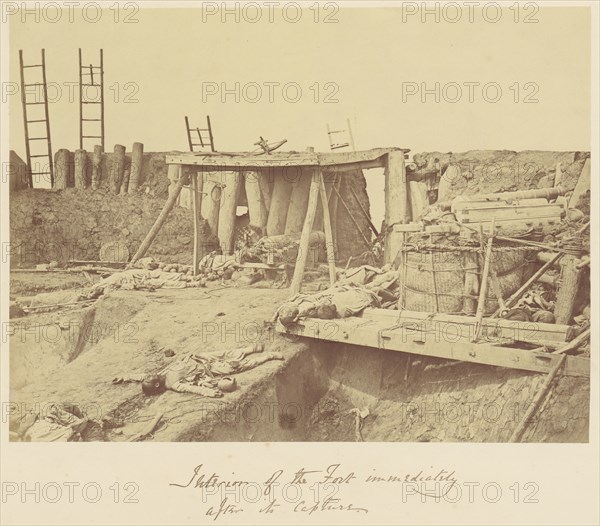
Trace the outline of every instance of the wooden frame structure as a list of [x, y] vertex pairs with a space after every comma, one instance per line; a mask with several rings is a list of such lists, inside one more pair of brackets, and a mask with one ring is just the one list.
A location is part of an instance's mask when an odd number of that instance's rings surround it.
[[[403, 311], [392, 311], [384, 309], [366, 308], [361, 317], [328, 320], [312, 318], [303, 319], [289, 327], [277, 323], [276, 330], [281, 333], [290, 334], [325, 341], [357, 345], [402, 352], [418, 355], [448, 359], [542, 373], [550, 373], [565, 356], [563, 348], [549, 353], [545, 347], [526, 349], [522, 345], [512, 346], [516, 342], [471, 342], [469, 336], [475, 329], [475, 318], [470, 318], [471, 325], [466, 331], [467, 324], [457, 323], [449, 319], [442, 320], [433, 327], [417, 320], [426, 317], [431, 313]], [[562, 374], [570, 376], [590, 377], [590, 359], [577, 356], [566, 356]], [[547, 343], [560, 346], [557, 335], [562, 331], [562, 326], [557, 326], [556, 333], [550, 337], [557, 339]], [[544, 335], [525, 328], [524, 335], [539, 337]], [[484, 319], [484, 323], [491, 326], [499, 320]], [[453, 318], [447, 315], [443, 318]], [[512, 322], [515, 326], [519, 322]]]
[[[193, 194], [194, 236], [194, 273], [197, 273], [201, 254], [200, 223], [202, 202], [201, 195], [201, 186], [204, 172], [220, 172], [232, 177], [238, 174], [269, 169], [305, 170], [311, 174], [307, 209], [300, 238], [298, 258], [291, 285], [292, 295], [300, 291], [309, 250], [309, 240], [319, 202], [323, 213], [323, 226], [325, 234], [330, 283], [334, 284], [336, 273], [333, 237], [324, 172], [341, 175], [358, 169], [385, 168], [386, 182], [386, 223], [404, 222], [408, 219], [405, 162], [405, 157], [409, 150], [400, 148], [377, 148], [369, 150], [352, 152], [315, 153], [311, 148], [304, 152], [275, 152], [269, 155], [240, 152], [236, 153], [220, 152], [177, 153], [165, 156], [169, 171], [180, 175], [155, 224], [132, 259], [132, 263], [143, 256], [164, 223], [168, 214], [175, 204], [183, 186], [192, 179]], [[189, 168], [190, 176], [182, 176], [184, 166]]]

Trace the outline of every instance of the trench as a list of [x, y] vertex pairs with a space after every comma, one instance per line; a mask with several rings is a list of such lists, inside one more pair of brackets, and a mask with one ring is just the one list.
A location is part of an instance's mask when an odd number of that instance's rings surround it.
[[[329, 342], [303, 341], [301, 350], [273, 375], [261, 382], [232, 406], [212, 412], [209, 432], [204, 424], [201, 433], [189, 428], [179, 440], [238, 441], [298, 441], [495, 442], [507, 442], [544, 380], [544, 375], [483, 365], [465, 363]], [[535, 442], [586, 442], [589, 422], [589, 381], [570, 377], [561, 377], [541, 408], [529, 422], [523, 440]]]

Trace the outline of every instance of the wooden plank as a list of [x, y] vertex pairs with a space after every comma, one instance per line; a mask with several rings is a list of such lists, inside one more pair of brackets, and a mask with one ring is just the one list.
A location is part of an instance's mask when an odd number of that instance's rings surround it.
[[203, 187], [204, 193], [201, 213], [203, 218], [208, 222], [211, 232], [214, 236], [218, 236], [218, 228], [220, 205], [222, 194], [222, 190], [219, 178], [219, 174], [215, 173], [201, 173], [204, 182]]
[[309, 250], [309, 242], [316, 211], [319, 194], [319, 172], [315, 171], [312, 177], [307, 212], [305, 221], [300, 240], [297, 260], [290, 290], [292, 296], [300, 292], [303, 277]]
[[[428, 335], [417, 334], [401, 329], [386, 330], [385, 325], [377, 323], [367, 323], [359, 318], [352, 318], [333, 320], [325, 320], [309, 318], [287, 328], [279, 324], [275, 327], [277, 331], [286, 334], [293, 334], [319, 340], [350, 344], [447, 359], [543, 373], [549, 373], [562, 356], [542, 352], [492, 345], [488, 343], [472, 343], [461, 341], [455, 343], [441, 339], [439, 334]], [[563, 375], [590, 377], [590, 359], [569, 355]]]
[[334, 251], [335, 241], [333, 236], [329, 212], [327, 196], [322, 172], [319, 168], [317, 175], [319, 184], [319, 191], [321, 199], [321, 206], [323, 214], [323, 220], [326, 242], [327, 262], [328, 260], [329, 275], [330, 285], [333, 286], [336, 280], [335, 249]]
[[192, 165], [210, 167], [218, 167], [223, 170], [251, 170], [263, 167], [318, 166], [327, 167], [328, 170], [352, 171], [363, 168], [385, 167], [385, 155], [392, 152], [400, 154], [404, 159], [404, 153], [409, 152], [409, 149], [394, 148], [377, 148], [369, 150], [324, 153], [304, 152], [295, 153], [287, 152], [275, 152], [269, 155], [259, 154], [248, 152], [233, 152], [229, 153], [223, 152], [212, 154], [208, 152], [198, 153], [174, 153], [166, 156], [166, 164]]
[[[368, 308], [363, 311], [362, 318], [405, 327], [413, 331], [426, 330], [432, 327], [444, 334], [448, 333], [461, 339], [470, 340], [475, 328], [475, 317], [438, 313], [411, 311], [398, 311], [376, 308]], [[560, 346], [573, 337], [573, 330], [572, 326], [544, 323], [525, 322], [498, 318], [483, 318], [481, 324], [483, 332], [501, 338], [541, 345]]]

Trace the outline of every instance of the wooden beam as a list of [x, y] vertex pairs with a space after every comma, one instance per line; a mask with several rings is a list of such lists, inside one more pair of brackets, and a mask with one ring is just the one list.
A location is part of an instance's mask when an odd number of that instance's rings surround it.
[[59, 149], [55, 155], [55, 169], [54, 188], [59, 189], [64, 189], [68, 187], [69, 183], [72, 179], [73, 169], [74, 166], [73, 155], [68, 149]]
[[[440, 342], [440, 334], [424, 335], [398, 328], [392, 324], [389, 329], [371, 320], [355, 317], [343, 319], [327, 320], [307, 318], [287, 328], [279, 324], [275, 327], [277, 331], [286, 334], [293, 334], [323, 341], [329, 341], [434, 357], [543, 373], [548, 373], [556, 366], [561, 356], [534, 350], [528, 350], [494, 345], [487, 343], [472, 343], [461, 341], [455, 343], [448, 341]], [[590, 359], [576, 356], [567, 356], [563, 374], [570, 376], [590, 377]]]
[[220, 183], [217, 179], [219, 178], [219, 174], [215, 173], [201, 173], [204, 182], [203, 187], [204, 194], [201, 213], [203, 218], [206, 219], [210, 228], [211, 232], [215, 237], [218, 236], [218, 228], [220, 205], [222, 194], [222, 189]]
[[[377, 308], [368, 308], [363, 311], [362, 318], [405, 328], [409, 331], [416, 332], [422, 331], [429, 332], [434, 330], [453, 339], [470, 341], [475, 329], [475, 317], [442, 313], [421, 312], [404, 310], [400, 311]], [[490, 338], [497, 338], [503, 340], [509, 340], [556, 348], [560, 348], [573, 337], [574, 333], [573, 327], [566, 325], [526, 322], [515, 320], [488, 317], [481, 320], [482, 332]]]
[[197, 275], [199, 270], [199, 263], [203, 256], [201, 248], [202, 246], [202, 240], [200, 224], [201, 218], [203, 179], [202, 174], [195, 173], [191, 176], [192, 196], [192, 205], [194, 224], [194, 235], [193, 258], [193, 276]]
[[131, 260], [130, 265], [134, 263], [145, 255], [147, 251], [168, 217], [168, 215], [175, 205], [182, 188], [187, 182], [188, 177], [180, 177], [177, 181], [174, 189], [170, 194], [164, 206], [155, 222]]
[[314, 171], [311, 182], [307, 212], [300, 240], [298, 254], [294, 273], [291, 284], [290, 291], [292, 296], [300, 292], [309, 249], [309, 241], [315, 216], [319, 194], [319, 171]]
[[262, 230], [266, 228], [267, 218], [267, 210], [261, 190], [260, 181], [261, 176], [260, 172], [251, 171], [247, 171], [243, 173], [244, 179], [244, 186], [247, 198], [249, 219], [249, 224]]
[[[495, 217], [493, 217], [491, 225], [491, 232], [487, 242], [483, 270], [480, 285], [479, 296], [476, 314], [476, 320], [475, 333], [472, 341], [474, 342], [478, 341], [480, 334], [482, 321], [485, 310], [485, 306], [487, 298], [488, 281], [490, 270], [493, 241], [495, 233]], [[480, 238], [482, 249], [485, 243], [483, 229], [480, 225]]]
[[317, 175], [319, 182], [319, 191], [321, 199], [321, 206], [323, 214], [323, 220], [326, 242], [326, 249], [329, 272], [330, 286], [333, 286], [336, 280], [335, 249], [334, 251], [335, 242], [332, 231], [327, 196], [322, 172], [319, 168]]
[[[409, 223], [408, 204], [408, 188], [405, 170], [405, 161], [404, 154], [401, 150], [400, 152], [390, 152], [387, 157], [387, 163], [385, 169], [385, 186], [386, 190], [385, 201], [385, 211], [386, 227], [389, 229], [392, 225]], [[386, 235], [385, 246], [385, 263], [392, 263], [401, 247], [403, 235], [392, 230]]]

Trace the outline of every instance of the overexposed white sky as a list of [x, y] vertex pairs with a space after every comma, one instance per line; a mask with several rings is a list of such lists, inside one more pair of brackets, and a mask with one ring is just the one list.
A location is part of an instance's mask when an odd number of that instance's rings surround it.
[[[260, 134], [271, 141], [287, 138], [289, 149], [329, 150], [325, 124], [337, 128], [351, 118], [357, 149], [396, 145], [417, 151], [491, 149], [590, 150], [590, 8], [542, 8], [532, 16], [523, 10], [517, 24], [514, 10], [505, 9], [498, 23], [486, 22], [477, 9], [471, 24], [465, 12], [457, 24], [430, 16], [423, 24], [420, 14], [409, 16], [399, 8], [342, 8], [336, 13], [323, 8], [316, 23], [314, 10], [305, 10], [297, 23], [286, 22], [280, 11], [274, 11], [272, 24], [266, 10], [255, 24], [256, 11], [227, 15], [194, 9], [106, 10], [96, 23], [87, 22], [76, 9], [72, 24], [66, 10], [55, 24], [27, 15], [24, 24], [19, 13], [10, 17], [10, 82], [19, 82], [18, 49], [24, 50], [26, 64], [36, 63], [41, 49], [45, 47], [50, 98], [59, 97], [50, 107], [53, 150], [79, 147], [78, 90], [68, 85], [78, 81], [77, 48], [83, 48], [84, 62], [96, 62], [99, 48], [105, 49], [106, 151], [118, 142], [129, 149], [135, 140], [144, 143], [145, 151], [188, 150], [183, 118], [187, 114], [193, 123], [201, 124], [206, 114], [211, 116], [217, 149], [227, 151], [250, 150]], [[10, 107], [10, 147], [25, 157], [20, 94], [7, 95]], [[419, 94], [403, 99], [403, 82], [434, 89], [436, 81], [454, 103], [429, 95], [423, 103]], [[481, 86], [495, 82], [503, 91], [496, 103], [485, 101]], [[383, 185], [369, 177], [371, 201], [382, 200]], [[234, 91], [239, 82], [240, 100], [236, 102], [234, 93], [223, 97], [222, 87]], [[473, 88], [473, 103], [465, 83], [480, 83]], [[220, 91], [202, 98], [208, 86]], [[250, 83], [257, 83], [262, 88], [262, 97]], [[463, 87], [461, 97], [450, 83]], [[523, 23], [526, 14], [538, 23]], [[267, 83], [274, 84], [271, 102]], [[338, 23], [323, 23], [325, 15]], [[488, 90], [487, 97], [496, 97], [495, 89]], [[48, 11], [47, 18], [57, 18], [57, 13]], [[291, 83], [285, 95], [281, 86]], [[538, 102], [524, 103], [526, 96]], [[125, 16], [137, 23], [124, 23]], [[88, 19], [98, 16], [90, 10]]]

